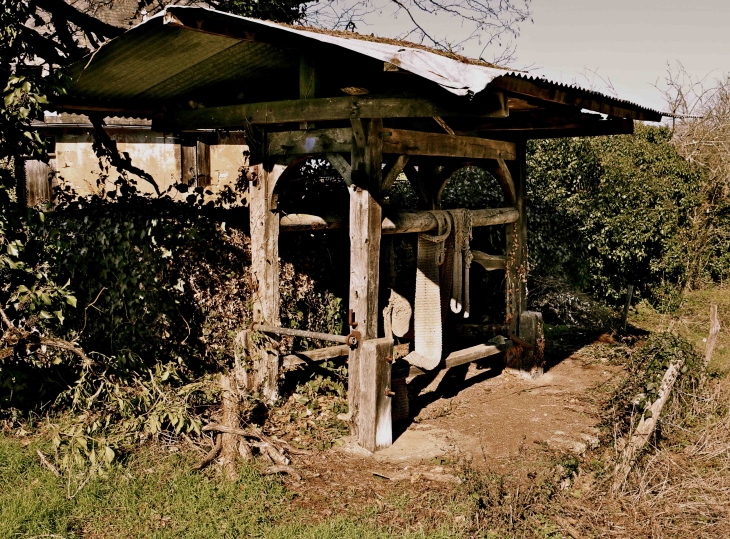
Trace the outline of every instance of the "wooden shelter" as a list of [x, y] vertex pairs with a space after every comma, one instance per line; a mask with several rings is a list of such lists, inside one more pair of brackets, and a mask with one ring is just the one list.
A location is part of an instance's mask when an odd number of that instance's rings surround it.
[[[422, 253], [434, 253], [443, 262], [446, 247], [438, 245], [467, 218], [470, 226], [504, 226], [505, 254], [486, 254], [453, 244], [466, 284], [470, 261], [505, 274], [506, 319], [498, 331], [505, 338], [434, 358], [440, 366], [450, 367], [506, 351], [507, 366], [532, 378], [543, 371], [541, 314], [526, 311], [527, 225], [525, 210], [525, 147], [527, 139], [633, 133], [633, 121], [660, 121], [661, 113], [601, 94], [530, 77], [526, 74], [401, 42], [280, 25], [197, 8], [171, 7], [110, 42], [72, 67], [73, 86], [57, 105], [60, 110], [153, 118], [153, 129], [201, 137], [213, 130], [245, 130], [250, 153], [248, 172], [253, 274], [256, 288], [254, 328], [270, 335], [269, 345], [253, 347], [255, 388], [274, 400], [281, 361], [275, 339], [280, 334], [304, 335], [339, 344], [307, 353], [312, 360], [348, 354], [351, 428], [362, 446], [373, 451], [392, 443], [391, 418], [394, 350], [392, 309], [381, 316], [380, 246], [382, 234], [416, 233], [424, 240]], [[349, 334], [329, 335], [279, 327], [279, 234], [291, 230], [317, 230], [349, 226], [350, 250]], [[279, 216], [276, 203], [276, 184], [312, 155], [323, 157], [340, 173], [349, 190], [348, 222], [309, 214]], [[457, 212], [441, 210], [441, 194], [451, 175], [465, 166], [481, 166], [499, 181], [507, 207]], [[402, 172], [418, 195], [420, 210], [406, 212], [383, 207], [381, 202]], [[426, 314], [416, 304], [416, 351], [420, 335], [425, 356], [440, 350], [438, 317], [419, 322]], [[420, 268], [424, 290], [439, 284], [431, 271]]]

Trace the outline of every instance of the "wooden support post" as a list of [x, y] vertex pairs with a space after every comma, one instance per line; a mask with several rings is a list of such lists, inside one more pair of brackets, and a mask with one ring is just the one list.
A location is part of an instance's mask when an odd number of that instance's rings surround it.
[[524, 141], [516, 144], [516, 159], [508, 164], [514, 184], [516, 197], [515, 206], [519, 214], [517, 221], [512, 224], [507, 225], [506, 270], [506, 324], [514, 329], [516, 334], [519, 330], [519, 316], [526, 309], [527, 255], [527, 223], [525, 211], [526, 167], [526, 145]]
[[524, 311], [521, 315], [519, 321], [519, 339], [529, 344], [530, 348], [518, 346], [508, 351], [505, 355], [505, 365], [507, 370], [523, 378], [532, 379], [540, 377], [544, 372], [545, 361], [544, 346], [544, 335], [542, 314], [534, 311]]
[[[253, 318], [255, 322], [276, 326], [280, 325], [279, 310], [279, 252], [278, 248], [279, 220], [274, 195], [275, 183], [287, 167], [276, 164], [269, 164], [265, 162], [251, 167], [250, 198], [250, 223], [253, 283], [255, 294]], [[279, 357], [276, 339], [269, 338], [264, 346], [256, 349], [252, 357], [253, 367], [249, 382], [249, 388], [255, 392], [260, 391], [267, 400], [272, 401], [278, 398]]]
[[[377, 142], [371, 144], [378, 136], [378, 129], [382, 121], [372, 120], [366, 123], [356, 119], [353, 124], [352, 175], [353, 185], [350, 189], [350, 209], [349, 218], [351, 251], [349, 307], [354, 313], [356, 328], [361, 334], [363, 342], [377, 337], [379, 306], [379, 259], [381, 238], [382, 208], [367, 188], [379, 189], [382, 173], [382, 145]], [[375, 422], [374, 409], [368, 408], [364, 411], [370, 416], [361, 417], [362, 387], [368, 387], [376, 382], [372, 379], [361, 379], [362, 372], [368, 377], [372, 374], [368, 367], [363, 371], [364, 354], [362, 346], [349, 352], [348, 369], [348, 390], [349, 410], [353, 435], [357, 436], [361, 423], [370, 424]]]
[[391, 405], [393, 394], [391, 390], [391, 364], [393, 356], [393, 339], [387, 338], [381, 338], [363, 341], [360, 353], [360, 382], [359, 386], [360, 402], [358, 437], [358, 444], [372, 452], [390, 446], [392, 442], [392, 424]]

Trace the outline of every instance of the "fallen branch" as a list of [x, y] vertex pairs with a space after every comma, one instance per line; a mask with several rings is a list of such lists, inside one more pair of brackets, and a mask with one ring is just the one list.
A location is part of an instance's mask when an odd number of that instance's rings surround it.
[[263, 472], [262, 471], [263, 475], [270, 475], [282, 473], [285, 473], [297, 479], [297, 481], [301, 481], [302, 477], [300, 473], [295, 469], [290, 466], [286, 465], [276, 465], [267, 467]]
[[45, 467], [51, 471], [56, 477], [60, 477], [60, 473], [58, 469], [53, 465], [41, 451], [37, 449], [36, 451], [40, 459], [40, 463]]
[[212, 449], [205, 456], [201, 461], [192, 468], [194, 470], [200, 470], [212, 462], [217, 457], [220, 452], [222, 448], [222, 436], [218, 435], [216, 438], [216, 442]]
[[614, 476], [613, 493], [617, 493], [623, 486], [633, 466], [636, 454], [644, 447], [655, 429], [662, 410], [686, 360], [682, 359], [671, 363], [667, 369], [658, 392], [658, 396], [656, 400], [643, 415], [639, 423], [624, 448], [620, 462], [616, 466]]
[[[83, 349], [74, 343], [66, 340], [48, 337], [36, 337], [38, 344], [57, 349], [71, 352], [82, 359], [84, 368], [90, 366], [93, 362], [86, 354]], [[2, 336], [2, 340], [8, 340], [9, 335], [15, 336], [14, 342], [9, 344], [17, 344], [18, 341], [34, 337], [33, 333], [17, 328], [11, 321], [4, 310], [0, 306], [0, 318], [6, 326], [6, 330]], [[9, 357], [13, 352], [11, 347], [0, 349], [0, 360]]]

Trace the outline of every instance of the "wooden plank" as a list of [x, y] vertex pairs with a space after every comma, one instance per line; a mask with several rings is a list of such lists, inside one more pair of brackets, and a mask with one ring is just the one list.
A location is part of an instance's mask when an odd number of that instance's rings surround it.
[[211, 185], [211, 172], [210, 149], [209, 145], [205, 141], [199, 140], [197, 142], [197, 155], [196, 159], [197, 169], [197, 181], [196, 183], [197, 187], [207, 187]]
[[474, 137], [453, 136], [443, 134], [394, 129], [384, 129], [381, 135], [383, 139], [383, 152], [404, 155], [459, 157], [470, 159], [495, 159], [514, 160], [516, 156], [515, 143], [498, 141]]
[[641, 121], [648, 121], [659, 122], [662, 118], [661, 114], [638, 107], [633, 107], [628, 104], [624, 104], [614, 98], [593, 96], [588, 92], [566, 87], [557, 87], [553, 84], [545, 85], [536, 80], [530, 80], [507, 75], [494, 79], [489, 85], [490, 89], [497, 89], [535, 98], [544, 101], [590, 110], [611, 116]]
[[384, 174], [383, 180], [381, 188], [383, 193], [387, 193], [393, 185], [400, 174], [409, 161], [410, 156], [406, 155], [400, 155]]
[[450, 368], [501, 353], [514, 347], [513, 341], [507, 341], [501, 345], [495, 345], [481, 344], [451, 353], [445, 360], [445, 368]]
[[389, 394], [391, 383], [391, 365], [393, 354], [393, 339], [387, 338], [365, 340], [362, 345], [360, 368], [360, 406], [358, 436], [358, 441], [360, 446], [372, 452], [392, 445], [392, 423], [391, 406], [392, 398]]
[[342, 178], [349, 187], [352, 183], [351, 178], [351, 165], [347, 161], [341, 154], [337, 153], [326, 153], [325, 157], [332, 166], [338, 171]]
[[191, 137], [184, 137], [181, 143], [181, 182], [186, 185], [193, 185], [197, 174], [197, 165], [196, 161], [197, 151], [197, 143], [195, 139]]
[[312, 363], [317, 363], [340, 357], [347, 357], [351, 348], [347, 345], [339, 345], [337, 346], [327, 347], [308, 351], [298, 352], [293, 354], [287, 355], [282, 358], [282, 368], [291, 368], [300, 365]]
[[497, 270], [502, 270], [506, 269], [507, 261], [505, 256], [491, 255], [479, 251], [471, 250], [473, 258], [473, 262], [478, 264], [488, 271]]
[[[254, 322], [276, 326], [280, 325], [279, 310], [279, 251], [278, 246], [279, 216], [272, 211], [274, 189], [277, 181], [286, 168], [281, 165], [265, 166], [262, 164], [251, 167], [250, 175], [255, 179], [249, 184], [250, 194], [251, 263], [254, 292], [253, 318]], [[269, 338], [269, 345], [261, 348], [253, 359], [253, 372], [250, 378], [250, 389], [255, 392], [260, 391], [267, 400], [274, 401], [278, 396], [278, 382], [279, 358], [275, 339]]]
[[51, 183], [51, 176], [52, 170], [48, 163], [36, 159], [26, 159], [24, 162], [24, 174], [26, 182], [26, 201], [28, 208], [44, 202], [50, 202], [52, 194]]
[[269, 133], [267, 141], [268, 145], [267, 149], [270, 155], [303, 155], [345, 153], [351, 152], [352, 146], [352, 128], [335, 128], [334, 129], [303, 131], [289, 131]]
[[476, 106], [465, 100], [455, 101], [452, 105], [442, 106], [425, 98], [383, 97], [366, 95], [278, 101], [243, 104], [205, 108], [167, 113], [161, 120], [153, 121], [153, 130], [176, 130], [221, 129], [246, 126], [250, 124], [273, 124], [299, 122], [342, 120], [357, 118], [393, 118], [442, 117], [503, 117], [507, 115], [506, 101], [497, 99], [482, 107]]

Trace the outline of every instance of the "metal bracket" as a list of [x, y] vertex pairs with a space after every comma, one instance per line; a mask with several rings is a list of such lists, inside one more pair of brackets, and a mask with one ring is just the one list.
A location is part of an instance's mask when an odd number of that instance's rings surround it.
[[362, 339], [361, 333], [358, 331], [351, 331], [351, 333], [347, 335], [347, 339], [346, 344], [353, 350], [358, 348], [360, 343]]
[[355, 320], [355, 314], [353, 310], [349, 308], [348, 313], [348, 324], [352, 329], [356, 328], [358, 324]]

